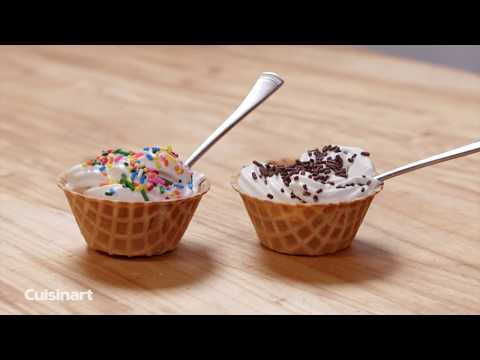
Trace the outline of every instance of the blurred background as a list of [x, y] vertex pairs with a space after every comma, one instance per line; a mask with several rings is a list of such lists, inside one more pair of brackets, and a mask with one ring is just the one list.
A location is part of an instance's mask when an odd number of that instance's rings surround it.
[[419, 60], [448, 66], [472, 72], [480, 73], [480, 45], [361, 45], [354, 47], [367, 48], [377, 52]]

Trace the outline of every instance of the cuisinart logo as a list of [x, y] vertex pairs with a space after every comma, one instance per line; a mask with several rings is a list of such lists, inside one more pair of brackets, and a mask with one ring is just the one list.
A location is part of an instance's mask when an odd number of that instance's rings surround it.
[[93, 301], [93, 292], [91, 289], [84, 291], [62, 291], [58, 289], [52, 290], [46, 289], [39, 291], [32, 289], [27, 289], [24, 293], [25, 298], [30, 301], [86, 301], [84, 300]]

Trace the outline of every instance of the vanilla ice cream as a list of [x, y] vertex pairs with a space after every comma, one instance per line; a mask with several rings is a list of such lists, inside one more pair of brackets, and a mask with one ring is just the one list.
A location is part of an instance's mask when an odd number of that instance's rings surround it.
[[85, 163], [74, 166], [65, 174], [67, 188], [96, 198], [132, 202], [160, 201], [178, 199], [192, 196], [198, 192], [200, 183], [204, 180], [204, 175], [193, 171], [183, 164], [171, 146], [165, 147], [152, 146], [146, 147], [141, 151], [129, 151], [121, 149], [111, 149], [104, 151], [94, 159], [86, 161]]
[[371, 195], [383, 184], [374, 178], [376, 174], [375, 168], [368, 152], [354, 147], [327, 145], [322, 148], [307, 151], [298, 159], [294, 162], [287, 164], [279, 162], [269, 162], [263, 163], [256, 161], [242, 168], [238, 181], [239, 190], [251, 196], [276, 202], [293, 204], [298, 203], [319, 203], [326, 204], [331, 203], [348, 202]]

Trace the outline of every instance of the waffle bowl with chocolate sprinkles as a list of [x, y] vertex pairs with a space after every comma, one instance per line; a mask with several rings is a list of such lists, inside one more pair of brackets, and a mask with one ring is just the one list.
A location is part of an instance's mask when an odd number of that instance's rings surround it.
[[[350, 246], [358, 231], [374, 197], [383, 189], [383, 184], [371, 194], [351, 201], [325, 204], [313, 202], [286, 203], [272, 201], [273, 196], [267, 196], [266, 200], [247, 194], [241, 190], [238, 184], [239, 174], [230, 179], [232, 186], [240, 195], [259, 239], [262, 245], [272, 250], [285, 254], [315, 256], [334, 253]], [[292, 165], [299, 160], [284, 159], [277, 161], [271, 161], [267, 164], [276, 165]], [[307, 194], [310, 196], [319, 197], [315, 194]]]
[[145, 202], [127, 202], [105, 199], [100, 199], [84, 195], [81, 191], [70, 190], [66, 185], [65, 175], [61, 175], [56, 184], [64, 191], [73, 214], [88, 247], [112, 255], [117, 255], [130, 257], [159, 255], [174, 250], [183, 236], [196, 210], [201, 199], [208, 191], [210, 187], [208, 180], [204, 180], [200, 185], [198, 193], [193, 196], [179, 199]]

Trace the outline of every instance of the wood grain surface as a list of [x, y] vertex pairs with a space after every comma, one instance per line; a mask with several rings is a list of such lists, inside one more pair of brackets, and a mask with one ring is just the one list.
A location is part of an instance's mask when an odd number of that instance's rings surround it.
[[[0, 314], [325, 314], [467, 314], [480, 313], [480, 156], [473, 155], [389, 180], [383, 192], [375, 199], [351, 248], [333, 255], [314, 258], [279, 255], [260, 246], [239, 196], [230, 187], [228, 179], [249, 161], [296, 156], [308, 148], [331, 143], [361, 147], [370, 151], [379, 172], [480, 139], [480, 77], [466, 72], [339, 47], [307, 46], [100, 46], [1, 46], [0, 51], [0, 254]], [[133, 259], [114, 258], [87, 249], [62, 192], [54, 184], [58, 173], [107, 147], [119, 146], [136, 148], [154, 144], [171, 144], [186, 157], [240, 103], [262, 70], [280, 73], [286, 85], [217, 144], [196, 166], [209, 177], [213, 187], [203, 200], [178, 249], [164, 256]], [[28, 290], [94, 291], [93, 301], [27, 301], [23, 293]]]

